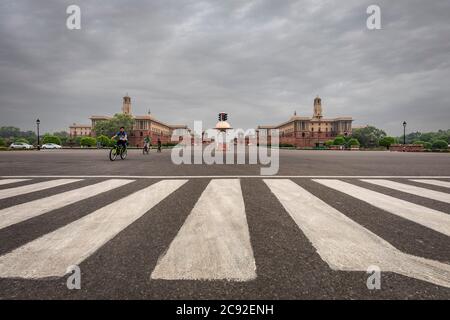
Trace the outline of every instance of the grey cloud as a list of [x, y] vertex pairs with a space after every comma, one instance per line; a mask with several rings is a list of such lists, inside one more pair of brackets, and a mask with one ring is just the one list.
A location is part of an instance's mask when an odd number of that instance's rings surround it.
[[[365, 28], [367, 6], [376, 2], [365, 0], [332, 1], [328, 0], [285, 1], [264, 0], [256, 1], [198, 1], [190, 0], [146, 1], [59, 1], [3, 0], [0, 7], [0, 125], [16, 125], [24, 129], [33, 128], [35, 118], [40, 116], [45, 131], [66, 129], [72, 122], [86, 123], [90, 114], [112, 114], [120, 110], [122, 96], [127, 92], [133, 97], [133, 112], [143, 114], [150, 108], [154, 115], [167, 122], [192, 124], [194, 120], [204, 120], [208, 126], [213, 126], [218, 111], [228, 111], [233, 126], [246, 128], [285, 121], [296, 109], [298, 114], [311, 116], [313, 99], [317, 93], [323, 97], [325, 116], [352, 115], [358, 124], [374, 124], [393, 134], [400, 134], [402, 120], [408, 120], [410, 130], [432, 130], [449, 128], [450, 118], [447, 90], [450, 84], [449, 44], [450, 26], [448, 20], [450, 4], [447, 0], [425, 1], [376, 1], [382, 9], [383, 31], [370, 31]], [[65, 8], [74, 2], [82, 8], [82, 31], [70, 31], [65, 28]]]

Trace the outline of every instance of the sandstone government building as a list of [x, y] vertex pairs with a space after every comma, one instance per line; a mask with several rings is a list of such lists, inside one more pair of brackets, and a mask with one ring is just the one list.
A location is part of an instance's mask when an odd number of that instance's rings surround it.
[[340, 135], [344, 136], [348, 136], [352, 134], [352, 125], [353, 119], [350, 117], [341, 117], [328, 119], [323, 117], [322, 100], [318, 95], [314, 100], [313, 113], [313, 117], [307, 117], [299, 116], [295, 113], [289, 120], [278, 125], [270, 125], [258, 126], [258, 131], [265, 129], [270, 133], [270, 129], [279, 129], [279, 134], [280, 144], [290, 144], [297, 147], [316, 147], [323, 146], [326, 141], [331, 140]]
[[[128, 134], [128, 138], [130, 146], [143, 147], [144, 145], [144, 140], [146, 136], [150, 137], [154, 144], [159, 138], [162, 143], [170, 142], [172, 134], [176, 129], [178, 135], [183, 135], [188, 128], [186, 125], [167, 124], [157, 119], [149, 113], [146, 115], [132, 115], [131, 97], [127, 95], [123, 98], [122, 113], [132, 116], [134, 119], [134, 124], [132, 130]], [[103, 121], [111, 119], [111, 116], [97, 115], [90, 116], [91, 124], [87, 125], [74, 124], [69, 127], [71, 137], [84, 136], [91, 136], [95, 137], [95, 126], [99, 121]]]
[[[323, 118], [322, 101], [321, 97], [316, 97], [314, 101], [312, 117], [299, 116], [295, 113], [289, 120], [278, 125], [262, 125], [258, 126], [257, 131], [267, 130], [270, 139], [270, 129], [279, 129], [280, 144], [290, 144], [297, 147], [315, 147], [322, 146], [326, 141], [331, 140], [340, 135], [345, 136], [352, 135], [352, 117]], [[146, 136], [150, 136], [153, 142], [156, 142], [159, 137], [163, 143], [169, 142], [174, 130], [178, 134], [183, 135], [188, 129], [187, 125], [179, 125], [167, 124], [157, 119], [150, 114], [138, 116], [132, 115], [131, 108], [131, 99], [128, 95], [123, 98], [122, 113], [133, 116], [135, 121], [133, 128], [129, 134], [129, 141], [131, 146], [142, 147]], [[90, 125], [73, 124], [70, 128], [70, 137], [85, 136], [95, 136], [95, 126], [98, 122], [110, 119], [110, 116], [102, 116], [94, 115], [90, 117], [91, 123]]]

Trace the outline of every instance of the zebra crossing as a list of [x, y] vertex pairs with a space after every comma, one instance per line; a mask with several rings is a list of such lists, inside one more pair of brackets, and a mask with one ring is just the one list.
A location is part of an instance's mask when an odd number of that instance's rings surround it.
[[[360, 187], [352, 184], [334, 179], [312, 179], [316, 182], [368, 203], [371, 205], [419, 224], [444, 234], [450, 237], [450, 215], [445, 213], [422, 206], [387, 195]], [[445, 194], [446, 198], [442, 196], [442, 200], [450, 200], [450, 194]], [[372, 180], [361, 180], [380, 185]], [[429, 197], [427, 194], [421, 196]], [[409, 187], [407, 186], [402, 188], [405, 189]]]
[[256, 278], [256, 270], [245, 213], [245, 206], [241, 191], [239, 180], [233, 179], [225, 179], [223, 180], [211, 180], [176, 237], [171, 244], [167, 252], [159, 262], [152, 274], [152, 279], [164, 279], [168, 280], [183, 279], [197, 280], [202, 279], [228, 279], [238, 281], [247, 281]]
[[[53, 178], [47, 181], [36, 181], [32, 178], [20, 179], [0, 179], [0, 200], [26, 195], [47, 190], [51, 195], [14, 205], [8, 205], [0, 210], [0, 233], [7, 228], [16, 227], [31, 219], [37, 219], [55, 210], [107, 193], [114, 193], [116, 189], [123, 187], [131, 188], [129, 195], [118, 199], [112, 197], [110, 203], [50, 232], [42, 235], [0, 256], [0, 278], [41, 279], [64, 276], [68, 266], [81, 264], [111, 240], [145, 215], [152, 215], [152, 209], [185, 185], [189, 186], [190, 179], [181, 177], [174, 179], [156, 179], [151, 185], [141, 188], [132, 188], [137, 179], [125, 178], [110, 178], [78, 188], [75, 184], [87, 178]], [[226, 280], [234, 282], [246, 282], [258, 279], [258, 266], [254, 256], [251, 234], [246, 215], [246, 207], [240, 178], [208, 179], [206, 186], [182, 225], [151, 271], [150, 280]], [[319, 256], [331, 270], [348, 271], [366, 271], [369, 266], [376, 265], [383, 271], [390, 272], [445, 287], [450, 288], [450, 238], [448, 243], [449, 255], [447, 261], [443, 262], [403, 252], [381, 237], [296, 183], [294, 178], [262, 178], [268, 192], [274, 196], [308, 240]], [[450, 212], [437, 210], [370, 189], [370, 184], [445, 204], [450, 203], [450, 194], [444, 191], [450, 186], [450, 182], [438, 179], [404, 179], [400, 182], [387, 179], [368, 178], [356, 179], [368, 185], [364, 187], [342, 179], [308, 178], [308, 183], [317, 184], [338, 195], [342, 194], [446, 236], [450, 237]], [[58, 192], [58, 187], [66, 186], [75, 185], [73, 190]], [[424, 185], [419, 187], [410, 183]]]

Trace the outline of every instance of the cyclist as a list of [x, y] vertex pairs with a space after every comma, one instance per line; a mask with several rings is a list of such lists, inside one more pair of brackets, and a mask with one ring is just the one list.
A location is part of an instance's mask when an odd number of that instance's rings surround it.
[[125, 149], [127, 144], [128, 139], [127, 138], [127, 134], [125, 131], [124, 127], [120, 127], [120, 131], [115, 134], [112, 138], [118, 138], [117, 145]]
[[157, 144], [158, 148], [158, 152], [161, 152], [161, 146], [162, 144], [160, 139], [158, 136]]
[[151, 138], [147, 135], [144, 140], [144, 150], [147, 151], [150, 149], [151, 143]]

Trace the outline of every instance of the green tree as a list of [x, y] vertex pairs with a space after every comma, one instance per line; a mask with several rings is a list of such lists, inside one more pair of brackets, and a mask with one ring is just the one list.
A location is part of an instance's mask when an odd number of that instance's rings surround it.
[[75, 144], [75, 145], [80, 146], [81, 146], [81, 139], [84, 137], [80, 136], [77, 136], [77, 138], [76, 136], [74, 140]]
[[115, 114], [114, 117], [108, 120], [100, 121], [96, 124], [94, 130], [97, 136], [104, 135], [110, 137], [119, 131], [120, 127], [124, 127], [127, 132], [131, 131], [134, 124], [134, 120], [132, 116], [124, 114]]
[[5, 140], [1, 137], [0, 138], [0, 147], [2, 147], [6, 146], [6, 144]]
[[58, 132], [54, 132], [54, 134], [53, 135], [58, 137], [61, 138], [67, 138], [69, 137], [69, 133], [65, 131], [62, 131]]
[[32, 131], [22, 131], [18, 128], [10, 126], [2, 126], [4, 127], [0, 127], [0, 137], [7, 139], [9, 143], [10, 142], [14, 141], [19, 138], [23, 138], [27, 140], [29, 144], [33, 144], [35, 143], [37, 139], [36, 134]]
[[359, 146], [360, 144], [358, 140], [354, 138], [351, 138], [347, 143], [347, 145], [351, 147], [352, 146]]
[[52, 135], [45, 135], [42, 140], [42, 144], [52, 143], [54, 144], [61, 145], [62, 143], [60, 138], [56, 136]]
[[90, 147], [96, 146], [96, 139], [91, 137], [82, 137], [80, 141], [81, 146]]
[[434, 149], [448, 149], [448, 142], [444, 140], [435, 140], [434, 142], [433, 140], [432, 147]]
[[[408, 143], [409, 144], [414, 142], [415, 141], [423, 140], [422, 137], [422, 133], [417, 131], [418, 132], [412, 132], [406, 135], [406, 143]], [[403, 135], [399, 137], [398, 136], [398, 140], [402, 142], [403, 144]]]
[[345, 142], [345, 138], [341, 136], [338, 136], [334, 139], [333, 144], [334, 145], [344, 145], [346, 141]]
[[17, 137], [20, 136], [20, 129], [16, 127], [8, 126], [3, 126], [1, 127], [0, 128], [0, 137], [5, 138]]
[[[406, 135], [406, 141], [407, 143], [411, 143], [415, 141], [432, 142], [436, 140], [442, 140], [446, 141], [450, 144], [450, 129], [446, 130], [439, 130], [435, 132], [428, 132], [422, 133], [418, 132], [414, 132]], [[401, 141], [403, 141], [403, 136], [401, 136]]]
[[29, 144], [29, 141], [27, 139], [23, 138], [15, 138], [14, 141], [14, 143], [24, 143]]
[[384, 147], [389, 148], [391, 145], [396, 143], [396, 138], [389, 136], [388, 136], [381, 138], [379, 141], [379, 145]]
[[59, 138], [60, 138], [62, 146], [63, 145], [67, 145], [70, 138], [69, 135], [69, 133], [65, 131], [62, 131], [58, 132], [54, 132], [53, 135]]
[[352, 136], [352, 138], [354, 138], [358, 140], [362, 146], [366, 148], [371, 147], [375, 147], [379, 145], [379, 140], [386, 136], [386, 132], [373, 126], [368, 126], [363, 128], [353, 129]]
[[111, 141], [110, 137], [108, 137], [104, 135], [101, 135], [97, 137], [97, 142], [103, 147], [107, 147], [111, 145]]
[[432, 147], [432, 143], [423, 141], [414, 141], [413, 144], [419, 144], [423, 145], [425, 149], [431, 149]]
[[325, 142], [325, 146], [329, 147], [333, 145], [334, 141], [335, 140], [329, 140]]

